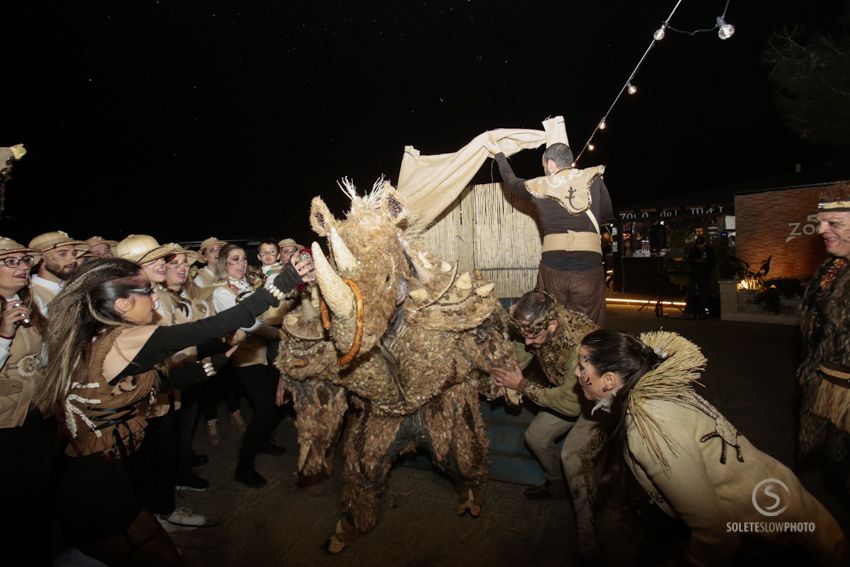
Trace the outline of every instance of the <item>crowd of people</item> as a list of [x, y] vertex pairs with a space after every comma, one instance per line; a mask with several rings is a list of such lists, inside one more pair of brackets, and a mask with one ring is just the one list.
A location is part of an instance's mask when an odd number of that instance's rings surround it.
[[[193, 451], [196, 423], [203, 421], [210, 444], [219, 443], [218, 410], [222, 402], [242, 437], [234, 480], [258, 490], [267, 484], [254, 465], [257, 454], [283, 454], [272, 435], [281, 417], [276, 359], [282, 318], [302, 287], [314, 281], [311, 254], [292, 239], [260, 241], [253, 269], [246, 248], [210, 236], [194, 251], [175, 243], [161, 244], [151, 235], [131, 235], [118, 242], [96, 236], [82, 241], [56, 230], [33, 237], [26, 246], [10, 238], [0, 238], [0, 449], [5, 457], [0, 477], [19, 520], [2, 532], [7, 542], [29, 542], [35, 564], [49, 564], [54, 521], [66, 539], [88, 554], [110, 565], [181, 565], [181, 556], [167, 534], [168, 525], [203, 526], [203, 516], [175, 506], [175, 490], [206, 491], [210, 484], [194, 470], [207, 459]], [[677, 558], [697, 565], [724, 564], [733, 558], [744, 537], [759, 537], [778, 544], [795, 543], [825, 565], [841, 563], [845, 544], [842, 530], [824, 506], [807, 491], [790, 469], [753, 446], [723, 415], [692, 388], [707, 363], [698, 346], [673, 332], [645, 333], [639, 337], [604, 328], [605, 302], [598, 222], [611, 216], [611, 202], [601, 176], [588, 183], [588, 195], [570, 195], [571, 207], [561, 206], [551, 193], [571, 167], [572, 155], [565, 144], [553, 144], [543, 155], [544, 177], [526, 181], [515, 177], [503, 154], [495, 155], [508, 189], [531, 199], [539, 209], [546, 237], [537, 288], [521, 297], [508, 314], [515, 333], [532, 357], [491, 373], [496, 384], [520, 393], [540, 409], [524, 437], [545, 471], [545, 484], [527, 489], [526, 497], [572, 499], [581, 554], [589, 562], [614, 562], [602, 544], [617, 536], [611, 526], [639, 520], [628, 512], [628, 481], [639, 487], [646, 501], [687, 524], [691, 536]], [[825, 454], [827, 468], [850, 490], [850, 369], [846, 307], [850, 298], [850, 184], [841, 184], [822, 196], [817, 220], [830, 257], [814, 277], [803, 303], [803, 328], [810, 353], [798, 372], [803, 394], [799, 452], [807, 458]], [[766, 478], [778, 480], [788, 491], [782, 522], [816, 524], [816, 530], [743, 534], [728, 530], [728, 522], [760, 522], [753, 487]], [[534, 357], [548, 382], [547, 386], [525, 377], [525, 364]], [[252, 408], [246, 424], [239, 405], [242, 393]], [[559, 454], [555, 441], [567, 435]]]
[[[82, 242], [56, 230], [36, 236], [25, 246], [9, 238], [0, 238], [0, 446], [5, 458], [1, 476], [19, 520], [4, 530], [3, 540], [32, 549], [34, 564], [51, 564], [53, 523], [58, 524], [68, 541], [106, 564], [181, 564], [180, 556], [166, 532], [172, 525], [201, 526], [205, 517], [175, 506], [175, 490], [205, 491], [211, 485], [193, 470], [208, 458], [193, 451], [192, 442], [199, 413], [205, 414], [210, 442], [217, 443], [217, 409], [224, 397], [233, 422], [244, 433], [235, 480], [257, 489], [266, 483], [253, 466], [257, 453], [280, 454], [285, 450], [273, 443], [272, 432], [281, 416], [276, 405], [277, 375], [267, 345], [279, 340], [280, 314], [292, 300], [293, 289], [314, 279], [309, 254], [295, 254], [302, 248], [291, 239], [263, 241], [257, 258], [262, 268], [249, 271], [245, 248], [210, 237], [194, 252], [174, 243], [161, 245], [150, 235], [131, 235], [119, 242], [96, 236]], [[240, 386], [253, 410], [246, 426], [239, 410]], [[207, 264], [192, 277], [194, 263]]]

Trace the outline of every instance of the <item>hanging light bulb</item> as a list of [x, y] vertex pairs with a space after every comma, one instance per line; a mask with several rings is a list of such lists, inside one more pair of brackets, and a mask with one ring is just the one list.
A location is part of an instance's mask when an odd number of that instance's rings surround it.
[[598, 126], [599, 131], [600, 130], [605, 130], [607, 127], [607, 125], [604, 118], [603, 120], [601, 120]]
[[637, 87], [630, 83], [628, 83], [627, 90], [628, 94], [633, 95], [637, 92]]
[[595, 149], [595, 145], [593, 144], [589, 144], [588, 146], [588, 150], [590, 151], [594, 151]]
[[653, 35], [653, 36], [656, 41], [660, 41], [664, 39], [665, 35], [665, 27], [666, 27], [663, 23], [662, 26], [655, 31]]
[[728, 39], [733, 36], [735, 32], [735, 28], [733, 25], [726, 23], [726, 22], [722, 15], [716, 18], [716, 21], [718, 29], [718, 37], [722, 40]]

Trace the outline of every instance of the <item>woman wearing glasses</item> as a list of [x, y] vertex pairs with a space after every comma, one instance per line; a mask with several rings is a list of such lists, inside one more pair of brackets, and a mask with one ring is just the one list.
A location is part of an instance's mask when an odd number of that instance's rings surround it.
[[61, 417], [69, 439], [68, 458], [60, 479], [60, 521], [67, 535], [84, 552], [108, 564], [180, 565], [181, 557], [160, 524], [142, 507], [138, 485], [144, 474], [138, 451], [144, 437], [149, 405], [155, 393], [164, 386], [154, 367], [184, 348], [217, 338], [250, 324], [256, 316], [277, 303], [289, 289], [306, 279], [313, 280], [312, 265], [305, 262], [290, 266], [260, 290], [234, 308], [197, 322], [168, 326], [153, 324], [157, 294], [137, 263], [118, 258], [93, 260], [82, 267], [71, 277], [51, 305], [55, 305], [47, 337], [49, 360], [46, 379], [36, 399], [53, 406]]
[[4, 506], [10, 519], [14, 516], [15, 522], [6, 522], [8, 529], [4, 528], [0, 540], [18, 546], [35, 543], [26, 547], [41, 556], [33, 558], [39, 564], [50, 564], [49, 546], [43, 541], [33, 543], [33, 538], [50, 534], [50, 503], [49, 492], [52, 457], [55, 442], [55, 420], [44, 418], [51, 413], [45, 408], [38, 409], [33, 402], [36, 388], [44, 376], [45, 358], [43, 352], [43, 335], [46, 330], [47, 322], [33, 299], [29, 286], [29, 272], [40, 253], [8, 238], [0, 237], [0, 454], [4, 463], [0, 468], [0, 486], [4, 487]]
[[[271, 444], [270, 438], [277, 423], [277, 408], [275, 401], [277, 386], [277, 378], [267, 362], [267, 341], [280, 338], [277, 329], [256, 319], [237, 331], [238, 348], [231, 359], [231, 366], [253, 409], [253, 415], [244, 432], [235, 476], [236, 480], [252, 488], [262, 488], [268, 482], [253, 468], [257, 453], [282, 454], [284, 449]], [[245, 250], [237, 245], [229, 244], [220, 249], [217, 268], [218, 280], [214, 285], [213, 301], [216, 311], [220, 312], [252, 297], [255, 288], [248, 282], [248, 262]]]

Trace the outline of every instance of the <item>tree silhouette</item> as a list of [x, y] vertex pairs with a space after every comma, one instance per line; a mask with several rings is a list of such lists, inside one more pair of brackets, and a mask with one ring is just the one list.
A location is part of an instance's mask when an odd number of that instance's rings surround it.
[[831, 147], [844, 150], [850, 149], [850, 36], [844, 32], [838, 38], [817, 31], [806, 38], [802, 28], [797, 27], [773, 33], [764, 54], [765, 60], [772, 65], [770, 77], [777, 87], [776, 101], [789, 127], [813, 145]]

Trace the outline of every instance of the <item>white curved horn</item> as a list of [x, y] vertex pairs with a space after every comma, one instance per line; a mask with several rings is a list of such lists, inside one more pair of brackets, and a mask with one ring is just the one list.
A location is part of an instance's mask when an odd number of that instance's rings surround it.
[[341, 237], [335, 227], [332, 228], [329, 236], [330, 244], [334, 259], [338, 269], [341, 273], [348, 272], [353, 272], [357, 270], [358, 266], [358, 262]]
[[354, 293], [332, 268], [317, 242], [313, 242], [311, 246], [317, 280], [323, 296], [333, 314], [340, 318], [348, 318], [352, 317], [355, 307]]

